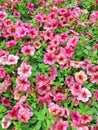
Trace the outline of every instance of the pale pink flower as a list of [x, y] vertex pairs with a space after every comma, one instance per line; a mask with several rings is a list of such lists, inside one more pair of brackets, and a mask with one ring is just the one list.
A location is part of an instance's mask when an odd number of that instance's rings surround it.
[[78, 96], [80, 94], [81, 90], [81, 84], [80, 84], [77, 82], [76, 82], [72, 84], [70, 88], [71, 92], [73, 96]]
[[30, 86], [30, 82], [27, 78], [23, 77], [18, 77], [16, 80], [17, 85], [15, 89], [16, 90], [22, 92], [20, 91], [25, 92], [26, 92]]
[[5, 76], [6, 71], [5, 70], [3, 66], [1, 67], [0, 68], [0, 78], [4, 78]]
[[33, 56], [35, 51], [35, 48], [34, 47], [29, 45], [24, 45], [26, 46], [22, 47], [21, 51], [24, 55], [28, 55]]
[[82, 117], [78, 111], [74, 110], [72, 111], [71, 112], [71, 117], [72, 121], [75, 125], [79, 125], [81, 122]]
[[11, 105], [9, 101], [6, 97], [2, 97], [1, 100], [2, 104], [7, 107], [11, 107], [9, 106]]
[[8, 14], [6, 12], [0, 11], [0, 21], [4, 21], [8, 16]]
[[47, 52], [44, 56], [44, 63], [46, 64], [53, 65], [55, 63], [56, 59], [56, 57], [54, 53], [50, 52], [48, 54]]
[[41, 74], [37, 74], [36, 77], [36, 86], [41, 87], [47, 85], [51, 84], [50, 83], [50, 81], [49, 77], [48, 77], [45, 75]]
[[41, 46], [41, 42], [38, 41], [34, 41], [33, 44], [36, 49], [39, 49]]
[[34, 12], [34, 5], [30, 2], [27, 3], [28, 10]]
[[59, 53], [56, 58], [56, 62], [61, 65], [65, 65], [67, 61], [67, 57], [65, 56], [63, 55], [65, 54]]
[[66, 99], [66, 95], [61, 93], [58, 93], [54, 95], [53, 100], [57, 102], [57, 101], [61, 101]]
[[77, 100], [79, 100], [83, 102], [87, 102], [92, 95], [90, 91], [86, 88], [82, 88], [80, 93], [77, 98]]
[[80, 68], [80, 66], [82, 62], [80, 61], [75, 61], [71, 60], [70, 63], [71, 67], [76, 68]]
[[46, 49], [47, 52], [55, 52], [56, 50], [56, 48], [54, 46], [50, 45], [48, 45], [48, 47]]
[[28, 119], [29, 120], [32, 115], [33, 117], [33, 112], [30, 112], [30, 109], [26, 108], [23, 108], [23, 107], [19, 109], [17, 118], [21, 121], [25, 123], [28, 123]]
[[13, 40], [9, 40], [11, 41], [6, 42], [6, 46], [8, 47], [12, 47], [17, 44], [17, 41]]
[[26, 77], [27, 78], [31, 76], [32, 72], [32, 66], [26, 63], [27, 62], [22, 62], [21, 66], [18, 68], [18, 74], [23, 77]]
[[9, 54], [8, 57], [6, 64], [9, 65], [17, 64], [19, 59], [19, 57], [12, 54]]
[[87, 75], [83, 72], [85, 71], [82, 71], [75, 73], [75, 79], [78, 83], [83, 84], [85, 83], [87, 79]]
[[50, 103], [48, 107], [49, 112], [52, 114], [60, 116], [64, 116], [64, 112], [66, 112], [63, 110], [65, 109], [56, 104], [52, 103]]
[[7, 115], [3, 117], [1, 124], [3, 129], [7, 129], [11, 124], [12, 121], [11, 121], [9, 116]]

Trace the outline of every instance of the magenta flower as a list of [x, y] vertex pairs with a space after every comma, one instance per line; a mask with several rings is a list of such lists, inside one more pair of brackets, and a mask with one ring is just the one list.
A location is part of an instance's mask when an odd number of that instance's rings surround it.
[[1, 100], [2, 104], [7, 107], [11, 107], [9, 106], [11, 105], [9, 101], [6, 97], [2, 97]]
[[50, 80], [49, 77], [48, 77], [45, 75], [37, 74], [36, 77], [36, 86], [41, 87], [45, 85], [49, 85], [50, 84]]
[[58, 93], [54, 95], [53, 100], [57, 102], [57, 101], [61, 101], [66, 99], [66, 95], [61, 93]]
[[6, 42], [6, 46], [8, 47], [12, 47], [17, 44], [17, 41], [13, 40], [9, 40], [11, 41]]
[[6, 74], [4, 67], [2, 67], [4, 66], [0, 67], [0, 78], [4, 78], [5, 76], [5, 72]]
[[44, 56], [44, 63], [47, 64], [51, 65], [55, 63], [56, 59], [56, 57], [54, 53], [50, 52], [48, 54], [47, 52]]
[[34, 12], [34, 5], [32, 3], [28, 2], [27, 5], [29, 11]]
[[79, 125], [81, 122], [82, 117], [79, 113], [78, 111], [74, 110], [72, 111], [71, 112], [71, 117], [72, 121], [75, 125]]

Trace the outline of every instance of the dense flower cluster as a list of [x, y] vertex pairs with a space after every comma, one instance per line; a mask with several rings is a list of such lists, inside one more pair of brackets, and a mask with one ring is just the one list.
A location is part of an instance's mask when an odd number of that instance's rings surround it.
[[[80, 0], [75, 0], [74, 4], [69, 2], [68, 0], [40, 0], [34, 4], [29, 0], [28, 1], [24, 0], [5, 0], [3, 4], [1, 4], [0, 9], [0, 103], [0, 112], [3, 112], [0, 116], [1, 124], [0, 129], [17, 130], [25, 130], [26, 128], [29, 130], [76, 130], [97, 130], [98, 128], [97, 112], [98, 108], [98, 57], [98, 28], [98, 11], [95, 9], [98, 5], [98, 1], [96, 0], [92, 2], [92, 5], [88, 5], [89, 8], [84, 8], [85, 3]], [[95, 10], [91, 12], [91, 9], [93, 5]], [[48, 118], [46, 116], [48, 112]], [[42, 115], [39, 119], [39, 117], [42, 113]], [[40, 114], [37, 112], [41, 111]], [[53, 121], [51, 124], [51, 119]], [[19, 122], [21, 124], [19, 127]]]

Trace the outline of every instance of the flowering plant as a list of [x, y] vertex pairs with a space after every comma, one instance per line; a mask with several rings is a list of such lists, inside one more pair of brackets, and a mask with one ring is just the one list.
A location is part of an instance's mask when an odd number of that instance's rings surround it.
[[98, 130], [98, 121], [97, 117], [98, 103], [98, 36], [98, 0], [87, 0], [89, 1], [81, 0], [39, 0], [32, 2], [32, 0], [1, 0], [0, 3], [0, 130], [5, 130], [3, 129], [12, 130], [79, 130]]

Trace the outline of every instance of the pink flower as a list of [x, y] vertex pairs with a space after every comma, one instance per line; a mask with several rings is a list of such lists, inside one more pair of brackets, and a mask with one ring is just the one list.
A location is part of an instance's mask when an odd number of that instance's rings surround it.
[[48, 54], [47, 52], [44, 56], [44, 63], [46, 64], [53, 65], [55, 63], [56, 59], [56, 57], [54, 53], [50, 52]]
[[16, 27], [16, 33], [18, 37], [18, 38], [22, 38], [26, 36], [27, 32], [25, 27], [23, 26], [19, 26], [21, 27]]
[[67, 85], [68, 87], [72, 87], [70, 86], [74, 84], [74, 77], [73, 76], [69, 76], [67, 77], [66, 78], [64, 82], [66, 86]]
[[75, 79], [78, 83], [83, 84], [85, 83], [87, 79], [87, 75], [83, 72], [85, 71], [82, 71], [75, 73]]
[[53, 38], [55, 39], [53, 39], [49, 42], [51, 45], [56, 47], [59, 46], [60, 42], [59, 39]]
[[17, 41], [13, 40], [9, 40], [11, 41], [6, 42], [6, 46], [8, 47], [12, 47], [17, 44]]
[[78, 111], [74, 110], [72, 111], [71, 112], [71, 117], [72, 121], [75, 125], [79, 125], [81, 122], [81, 120], [82, 116], [80, 115]]
[[66, 42], [68, 38], [69, 37], [67, 33], [63, 32], [65, 33], [61, 33], [59, 36], [61, 44], [62, 43]]
[[58, 93], [54, 95], [53, 100], [57, 102], [57, 101], [61, 101], [66, 99], [66, 95], [61, 93]]
[[90, 123], [92, 120], [92, 116], [90, 115], [84, 115], [83, 117], [82, 115], [81, 123], [84, 124]]
[[33, 44], [36, 49], [39, 49], [41, 47], [41, 43], [38, 41], [34, 41]]
[[37, 28], [33, 28], [35, 29], [30, 29], [28, 34], [32, 40], [33, 39], [36, 38], [38, 36], [39, 32]]
[[80, 61], [75, 61], [71, 60], [70, 63], [71, 67], [76, 68], [80, 68], [82, 66], [80, 66], [82, 62]]
[[95, 12], [92, 12], [90, 16], [90, 20], [92, 23], [97, 25], [98, 21], [98, 11], [93, 11]]
[[0, 21], [3, 21], [7, 18], [8, 14], [6, 12], [0, 11]]
[[34, 5], [32, 3], [28, 2], [27, 4], [28, 10], [34, 12]]
[[9, 116], [7, 115], [3, 117], [1, 124], [3, 129], [7, 129], [11, 124], [12, 121], [11, 121]]
[[77, 98], [77, 100], [81, 100], [83, 102], [87, 102], [92, 95], [90, 91], [86, 88], [82, 88], [80, 93]]
[[70, 47], [66, 46], [63, 50], [65, 56], [69, 58], [71, 58], [74, 53], [74, 49], [73, 48], [69, 46]]
[[0, 78], [4, 78], [5, 76], [5, 72], [6, 74], [4, 67], [0, 67]]
[[55, 66], [52, 66], [49, 71], [50, 77], [51, 80], [55, 80], [55, 78], [56, 78], [58, 74], [57, 69]]
[[65, 54], [62, 53], [60, 53], [57, 55], [56, 62], [61, 65], [65, 65], [67, 62], [67, 57], [63, 55]]
[[22, 92], [26, 92], [30, 86], [30, 81], [25, 77], [18, 77], [16, 80], [17, 85], [15, 89], [16, 90]]
[[19, 12], [15, 11], [13, 12], [15, 13], [13, 13], [16, 18], [20, 18], [21, 16], [21, 14]]
[[77, 82], [76, 82], [72, 84], [70, 88], [71, 92], [73, 96], [78, 96], [80, 94], [81, 90], [81, 84], [80, 84]]
[[14, 24], [12, 27], [11, 25], [8, 29], [7, 27], [7, 32], [8, 32], [10, 36], [16, 36], [16, 26]]
[[2, 104], [7, 107], [11, 107], [9, 106], [11, 105], [9, 101], [6, 97], [2, 97], [1, 100]]
[[50, 40], [53, 38], [53, 32], [50, 30], [46, 30], [42, 35], [45, 41]]
[[11, 79], [10, 75], [6, 75], [4, 79], [5, 86], [8, 88], [11, 84]]
[[52, 103], [50, 103], [48, 109], [50, 113], [56, 115], [60, 116], [64, 116], [64, 112], [65, 112], [63, 108], [56, 104]]
[[4, 22], [4, 26], [6, 27], [10, 27], [13, 26], [13, 21], [10, 19], [6, 19]]
[[94, 94], [95, 97], [98, 102], [98, 90], [96, 90]]
[[55, 123], [50, 129], [51, 130], [67, 130], [68, 128], [68, 122], [63, 120], [64, 119], [59, 118], [61, 119], [57, 119]]
[[24, 55], [28, 55], [33, 56], [35, 51], [35, 48], [34, 47], [29, 45], [25, 45], [21, 50], [21, 51]]
[[17, 64], [19, 59], [19, 57], [12, 54], [9, 54], [6, 64], [9, 65]]
[[23, 108], [23, 107], [19, 109], [17, 118], [21, 121], [25, 123], [28, 123], [28, 119], [29, 120], [32, 115], [33, 117], [33, 112], [30, 112], [30, 109], [26, 108]]
[[45, 103], [50, 104], [52, 100], [51, 99], [50, 95], [46, 94], [42, 96], [38, 96], [38, 100], [41, 104]]
[[21, 66], [18, 68], [18, 74], [23, 77], [26, 77], [27, 78], [31, 76], [32, 72], [31, 69], [32, 71], [32, 66], [26, 63], [27, 62], [22, 62]]
[[90, 65], [91, 64], [89, 60], [85, 59], [84, 59], [83, 63], [82, 61], [80, 65], [83, 69], [87, 69], [88, 65]]
[[94, 73], [92, 76], [91, 74], [91, 79], [90, 79], [92, 83], [94, 83], [98, 84], [98, 72]]
[[44, 85], [40, 87], [37, 87], [38, 93], [38, 94], [43, 95], [49, 92], [50, 88], [50, 86], [48, 85]]
[[50, 45], [48, 45], [48, 47], [46, 49], [47, 52], [55, 52], [56, 50], [56, 48], [54, 46]]
[[42, 74], [41, 76], [41, 74], [37, 74], [36, 77], [36, 86], [41, 87], [47, 85], [49, 85], [50, 81], [49, 77], [47, 77], [47, 76]]

